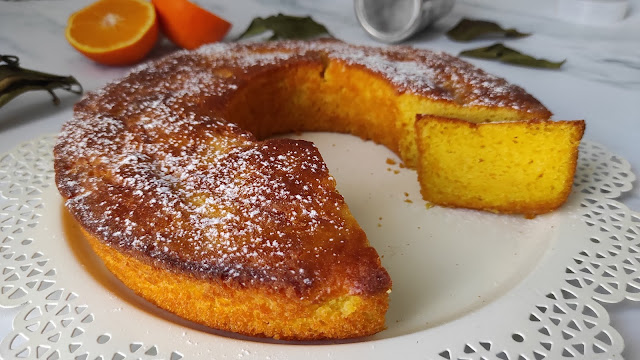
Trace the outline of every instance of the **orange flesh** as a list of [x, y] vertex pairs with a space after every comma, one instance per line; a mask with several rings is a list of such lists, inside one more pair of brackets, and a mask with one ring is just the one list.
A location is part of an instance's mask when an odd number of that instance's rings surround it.
[[[131, 43], [131, 39], [135, 39], [142, 36], [141, 29], [145, 23], [149, 22], [150, 14], [150, 8], [134, 1], [107, 0], [98, 2], [84, 11], [76, 14], [71, 25], [69, 33], [77, 42], [93, 48], [113, 48], [121, 44]], [[135, 19], [139, 21], [131, 21]]]

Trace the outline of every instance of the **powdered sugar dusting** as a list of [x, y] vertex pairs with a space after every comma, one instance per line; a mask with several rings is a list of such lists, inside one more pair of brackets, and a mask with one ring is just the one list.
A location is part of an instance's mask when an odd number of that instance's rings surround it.
[[314, 42], [307, 45], [308, 49], [326, 52], [329, 58], [341, 60], [348, 64], [363, 67], [386, 78], [401, 92], [409, 92], [438, 100], [455, 101], [458, 105], [469, 106], [505, 107], [529, 112], [546, 111], [545, 107], [518, 86], [509, 83], [503, 79], [487, 73], [471, 64], [449, 54], [404, 46], [389, 46], [385, 48], [374, 48], [363, 46], [355, 46], [338, 42]]
[[[181, 51], [155, 62], [139, 66], [125, 77], [87, 95], [75, 108], [74, 118], [65, 124], [55, 149], [56, 181], [68, 208], [87, 230], [106, 243], [135, 255], [148, 256], [160, 263], [192, 272], [199, 276], [232, 281], [236, 284], [267, 283], [274, 287], [290, 285], [303, 297], [320, 278], [329, 276], [329, 266], [364, 263], [379, 264], [376, 252], [356, 253], [355, 249], [366, 245], [364, 234], [350, 218], [343, 199], [335, 190], [335, 184], [316, 148], [308, 142], [280, 139], [257, 141], [253, 135], [223, 118], [224, 104], [257, 73], [274, 66], [293, 66], [302, 61], [337, 61], [364, 68], [385, 78], [401, 92], [409, 92], [469, 105], [519, 107], [522, 90], [448, 55], [398, 46], [383, 49], [355, 46], [333, 41], [316, 42], [285, 42], [262, 44], [212, 44], [191, 52]], [[389, 289], [388, 275], [380, 273], [358, 281], [378, 281], [351, 286], [349, 291]], [[330, 264], [310, 260], [326, 256], [336, 259]]]

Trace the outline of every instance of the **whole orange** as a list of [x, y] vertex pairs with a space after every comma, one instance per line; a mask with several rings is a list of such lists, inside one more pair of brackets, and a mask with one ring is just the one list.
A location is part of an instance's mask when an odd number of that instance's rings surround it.
[[186, 49], [194, 49], [204, 44], [219, 41], [225, 36], [231, 27], [230, 23], [214, 14], [187, 0], [152, 0], [158, 14], [162, 30], [169, 39], [177, 45]]

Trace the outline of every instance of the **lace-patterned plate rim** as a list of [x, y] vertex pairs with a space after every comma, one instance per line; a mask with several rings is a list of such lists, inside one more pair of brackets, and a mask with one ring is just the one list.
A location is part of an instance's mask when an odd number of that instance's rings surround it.
[[[44, 233], [48, 244], [65, 243], [59, 220], [62, 209], [53, 181], [50, 152], [56, 136], [47, 136], [22, 145], [0, 157], [0, 254], [3, 265], [3, 280], [0, 293], [0, 301], [5, 307], [28, 303], [16, 318], [13, 333], [2, 342], [0, 353], [6, 358], [101, 358], [105, 359], [150, 358], [199, 358], [207, 354], [240, 358], [277, 358], [320, 357], [348, 358], [369, 354], [371, 358], [384, 358], [391, 354], [412, 357], [421, 354], [444, 359], [552, 359], [565, 357], [606, 358], [620, 355], [623, 347], [623, 340], [609, 324], [608, 314], [597, 301], [618, 302], [625, 298], [640, 300], [639, 233], [640, 216], [613, 199], [629, 189], [635, 178], [625, 160], [609, 153], [603, 146], [586, 141], [581, 146], [581, 154], [572, 197], [562, 210], [541, 220], [554, 228], [545, 250], [514, 284], [484, 305], [473, 307], [465, 314], [426, 329], [387, 338], [374, 338], [363, 342], [328, 345], [324, 343], [293, 346], [289, 344], [249, 341], [185, 324], [138, 305], [123, 302], [120, 294], [110, 293], [67, 254], [65, 246], [41, 247]], [[122, 319], [141, 326], [122, 328]], [[78, 272], [74, 281], [63, 274]], [[161, 334], [149, 329], [163, 328]]]

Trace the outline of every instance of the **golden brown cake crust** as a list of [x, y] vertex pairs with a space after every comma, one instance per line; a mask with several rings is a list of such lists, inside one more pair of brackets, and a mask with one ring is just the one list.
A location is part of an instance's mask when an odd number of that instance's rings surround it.
[[[350, 296], [366, 301], [386, 304], [391, 281], [378, 256], [351, 215], [316, 147], [309, 142], [283, 139], [259, 140], [274, 133], [310, 129], [351, 132], [364, 137], [376, 137], [344, 124], [317, 123], [313, 117], [289, 114], [289, 107], [305, 109], [305, 101], [324, 109], [312, 96], [296, 98], [299, 85], [308, 95], [321, 88], [329, 63], [344, 65], [344, 69], [359, 69], [382, 81], [396, 94], [411, 94], [456, 107], [508, 109], [523, 116], [549, 118], [549, 111], [525, 91], [450, 55], [400, 46], [377, 48], [351, 45], [336, 41], [297, 42], [290, 41], [254, 44], [213, 44], [192, 52], [183, 51], [134, 69], [128, 76], [89, 94], [75, 106], [74, 117], [64, 125], [54, 150], [56, 183], [71, 213], [93, 240], [106, 263], [119, 255], [161, 270], [172, 282], [185, 275], [189, 281], [207, 281], [218, 289], [273, 289], [289, 299], [318, 304]], [[209, 319], [192, 319], [220, 328], [249, 334], [291, 338], [346, 337], [375, 333], [383, 328], [380, 311], [385, 305], [371, 311], [379, 317], [368, 327], [329, 333], [291, 333], [292, 327], [279, 331], [272, 326], [236, 328], [232, 318], [222, 322], [210, 320], [221, 314], [215, 311]], [[242, 92], [260, 81], [287, 100], [286, 105], [254, 88], [251, 93]], [[111, 269], [125, 282], [136, 278], [135, 273], [115, 265]], [[145, 283], [128, 283], [142, 293]], [[177, 313], [181, 312], [158, 300], [157, 304]], [[294, 75], [304, 79], [290, 85], [289, 80]], [[396, 138], [386, 142], [396, 152]], [[387, 131], [397, 136], [393, 123]]]
[[[104, 262], [108, 269], [119, 276], [120, 280], [139, 295], [162, 308], [167, 309], [184, 318], [210, 327], [249, 335], [271, 337], [283, 340], [319, 340], [329, 338], [348, 338], [365, 336], [384, 328], [384, 317], [388, 307], [388, 297], [386, 293], [380, 293], [372, 296], [358, 297], [342, 296], [350, 300], [343, 301], [339, 296], [335, 304], [326, 304], [307, 299], [299, 299], [265, 285], [246, 288], [238, 292], [232, 284], [213, 282], [206, 279], [200, 279], [189, 273], [175, 273], [168, 276], [166, 269], [158, 267], [106, 245], [92, 235], [85, 233], [92, 247]], [[349, 306], [364, 308], [368, 311], [350, 311]], [[145, 278], [145, 282], [141, 284], [140, 278]]]

